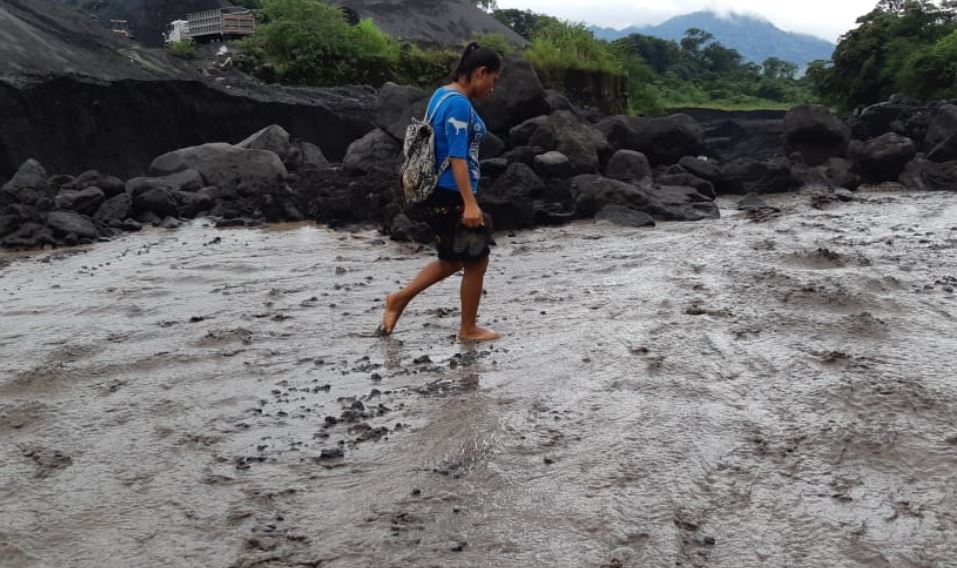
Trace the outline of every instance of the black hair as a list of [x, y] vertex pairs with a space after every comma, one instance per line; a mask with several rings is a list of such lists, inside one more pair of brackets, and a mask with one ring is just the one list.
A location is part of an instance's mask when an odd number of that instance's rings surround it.
[[478, 69], [484, 67], [491, 73], [499, 72], [502, 67], [502, 60], [500, 55], [493, 49], [479, 45], [478, 43], [472, 42], [465, 49], [458, 65], [452, 75], [453, 81], [457, 81], [464, 77], [470, 78], [473, 72]]

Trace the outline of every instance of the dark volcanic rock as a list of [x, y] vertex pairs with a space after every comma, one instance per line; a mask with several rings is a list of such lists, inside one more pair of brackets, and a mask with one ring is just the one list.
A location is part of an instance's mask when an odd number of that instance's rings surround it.
[[689, 173], [674, 173], [661, 175], [655, 178], [655, 183], [665, 186], [682, 186], [692, 188], [703, 196], [711, 200], [715, 199], [716, 195], [714, 184], [707, 180], [700, 178]]
[[4, 191], [16, 191], [22, 189], [28, 189], [41, 188], [47, 186], [47, 175], [46, 171], [38, 161], [33, 159], [30, 159], [22, 164], [10, 180], [0, 188]]
[[791, 109], [786, 115], [784, 121], [784, 144], [787, 152], [800, 152], [806, 164], [814, 166], [821, 164], [831, 157], [844, 157], [851, 137], [850, 128], [836, 117], [825, 107], [818, 105], [801, 105]]
[[153, 189], [165, 189], [170, 191], [187, 192], [194, 192], [200, 190], [206, 185], [202, 176], [195, 169], [188, 169], [165, 176], [157, 177], [139, 177], [128, 180], [125, 185], [126, 191], [135, 197], [140, 194]]
[[721, 169], [715, 188], [718, 194], [778, 193], [788, 191], [791, 186], [791, 164], [786, 158], [773, 158], [764, 161], [746, 160], [740, 160], [726, 164]]
[[413, 222], [406, 214], [399, 214], [393, 219], [389, 233], [391, 239], [400, 242], [416, 242], [424, 244], [432, 243], [435, 235], [429, 225], [423, 222]]
[[656, 223], [654, 219], [648, 214], [617, 205], [607, 205], [600, 210], [594, 217], [596, 222], [606, 222], [621, 226], [632, 227], [654, 227]]
[[599, 122], [596, 126], [607, 138], [614, 149], [626, 149], [638, 151], [644, 154], [654, 166], [674, 164], [684, 156], [701, 154], [704, 150], [704, 131], [701, 125], [689, 116], [684, 114], [678, 114], [663, 118], [631, 118], [623, 116], [615, 116]]
[[605, 168], [605, 176], [612, 179], [615, 179], [629, 183], [638, 184], [645, 180], [649, 181], [653, 174], [650, 164], [646, 156], [640, 152], [632, 150], [619, 150], [612, 155]]
[[480, 207], [492, 216], [497, 230], [508, 230], [533, 227], [535, 223], [534, 201], [541, 196], [546, 187], [544, 183], [531, 168], [522, 163], [513, 163], [496, 181], [490, 189], [478, 193]]
[[155, 214], [160, 217], [173, 216], [177, 215], [178, 211], [178, 202], [173, 191], [165, 188], [153, 188], [133, 195], [133, 209], [135, 213], [142, 214], [150, 212]]
[[103, 191], [106, 197], [109, 198], [124, 192], [125, 190], [125, 182], [117, 177], [102, 174], [94, 170], [90, 170], [83, 173], [74, 180], [71, 184], [67, 184], [64, 189], [84, 190], [89, 187], [96, 187]]
[[208, 184], [236, 190], [242, 195], [257, 195], [282, 186], [288, 174], [286, 169], [277, 155], [270, 151], [241, 149], [229, 144], [219, 143], [211, 143], [170, 152], [155, 159], [149, 168], [152, 176], [162, 177], [192, 169], [198, 171]]
[[407, 128], [410, 124], [413, 118], [420, 120], [424, 118], [428, 103], [431, 97], [430, 93], [416, 87], [399, 85], [390, 82], [382, 86], [379, 90], [377, 101], [377, 109], [375, 120], [377, 126], [398, 141], [404, 140]]
[[298, 167], [317, 168], [328, 166], [328, 161], [321, 149], [316, 145], [309, 142], [301, 141], [294, 142], [294, 148], [298, 149], [300, 157], [300, 161], [297, 165]]
[[720, 178], [720, 166], [716, 163], [712, 161], [692, 156], [685, 156], [680, 159], [678, 165], [685, 171], [697, 177], [714, 183]]
[[720, 213], [718, 208], [711, 198], [700, 193], [694, 187], [676, 186], [670, 186], [655, 184], [648, 189], [650, 193], [661, 206], [660, 211], [650, 211], [656, 218], [664, 220], [691, 221], [706, 219], [720, 219]]
[[865, 143], [860, 160], [863, 173], [869, 180], [877, 182], [896, 181], [905, 167], [914, 157], [917, 151], [916, 146], [912, 140], [895, 133], [887, 133]]
[[900, 177], [900, 182], [909, 188], [922, 191], [946, 190], [951, 191], [957, 191], [957, 160], [949, 162], [941, 163], [918, 157], [907, 165]]
[[81, 191], [65, 190], [61, 190], [54, 200], [55, 207], [58, 209], [72, 210], [80, 213], [93, 214], [106, 199], [104, 192], [96, 187], [89, 187]]
[[941, 106], [928, 128], [925, 141], [928, 151], [928, 158], [937, 162], [944, 162], [957, 160], [957, 105], [948, 104]]
[[[274, 124], [262, 129], [235, 145], [241, 149], [262, 150], [266, 150], [277, 154], [284, 164], [296, 163], [296, 151], [291, 142], [290, 135], [285, 129], [278, 125]], [[300, 154], [297, 161], [301, 163], [302, 156]]]
[[46, 223], [54, 232], [58, 236], [62, 237], [73, 234], [82, 239], [95, 239], [99, 234], [97, 228], [87, 217], [71, 211], [56, 211], [50, 213], [47, 217]]
[[343, 161], [344, 165], [366, 172], [397, 173], [401, 158], [401, 148], [397, 142], [383, 130], [376, 129], [351, 144]]
[[532, 65], [526, 59], [516, 56], [506, 56], [503, 65], [503, 71], [495, 92], [490, 99], [477, 103], [476, 109], [482, 117], [490, 131], [503, 136], [514, 126], [532, 117], [547, 114], [551, 111], [542, 85]]
[[775, 210], [776, 209], [763, 200], [758, 194], [753, 193], [749, 193], [740, 200], [737, 205], [737, 210], [748, 211]]
[[117, 222], [121, 222], [128, 218], [132, 215], [132, 198], [130, 194], [122, 193], [106, 200], [97, 210], [94, 216], [96, 220], [106, 223], [113, 221]]
[[703, 123], [705, 135], [705, 154], [723, 161], [730, 161], [743, 158], [758, 159], [765, 159], [782, 155], [784, 151], [782, 140], [784, 129], [783, 119], [751, 118], [751, 113], [727, 113], [732, 116], [742, 115], [742, 118], [728, 118]]
[[576, 169], [565, 155], [560, 152], [555, 151], [551, 151], [538, 156], [534, 160], [534, 166], [535, 172], [544, 178], [565, 179], [573, 176], [577, 173]]
[[495, 179], [504, 173], [510, 164], [506, 158], [494, 158], [492, 159], [483, 160], [480, 164], [481, 168], [481, 175], [483, 179]]
[[[601, 163], [609, 154], [610, 150], [603, 134], [593, 127], [580, 123], [573, 113], [566, 111], [558, 111], [550, 115], [532, 118], [511, 129], [509, 139], [516, 149], [505, 155], [510, 156], [519, 148], [528, 146], [548, 151], [559, 151], [568, 158], [576, 173], [594, 173], [598, 171]], [[520, 161], [526, 161], [524, 155]]]
[[503, 154], [506, 149], [506, 145], [504, 141], [492, 132], [487, 132], [485, 137], [483, 139], [480, 149], [480, 160], [497, 158]]

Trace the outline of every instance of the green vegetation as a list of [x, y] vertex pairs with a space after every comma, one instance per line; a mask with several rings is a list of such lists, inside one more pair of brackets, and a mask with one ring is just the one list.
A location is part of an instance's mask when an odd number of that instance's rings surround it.
[[197, 54], [195, 47], [190, 40], [183, 40], [179, 41], [173, 42], [167, 46], [167, 52], [174, 57], [190, 60], [195, 58]]
[[[553, 17], [520, 10], [495, 10], [492, 15], [529, 41], [526, 47], [514, 46], [502, 35], [492, 34], [472, 38], [505, 54], [520, 51], [532, 62], [546, 86], [566, 91], [580, 90], [576, 94], [618, 110], [627, 110], [609, 100], [629, 98], [631, 111], [644, 114], [658, 114], [679, 106], [703, 106], [725, 108], [780, 108], [809, 99], [807, 89], [794, 78], [798, 68], [789, 63], [771, 58], [762, 66], [742, 62], [740, 54], [719, 44], [708, 32], [692, 29], [680, 43], [633, 35], [613, 43], [598, 40], [584, 25], [564, 22]], [[382, 32], [370, 19], [351, 26], [340, 8], [319, 0], [244, 0], [244, 5], [261, 8], [258, 34], [243, 41], [252, 70], [264, 78], [290, 84], [329, 85], [360, 83], [376, 86], [391, 81], [430, 88], [446, 80], [460, 53], [457, 49], [425, 49], [398, 41]]]
[[445, 77], [454, 54], [441, 52], [428, 53], [416, 47], [400, 43], [379, 30], [372, 21], [367, 19], [354, 26], [348, 24], [341, 8], [316, 0], [263, 0], [261, 24], [256, 34], [242, 42], [261, 73], [269, 69], [270, 78], [290, 84], [332, 85], [362, 83], [379, 86], [388, 80], [413, 84], [434, 83]]
[[873, 11], [858, 19], [859, 27], [842, 36], [834, 55], [833, 62], [819, 61], [809, 65], [808, 78], [815, 93], [828, 102], [844, 110], [885, 100], [892, 94], [901, 93], [923, 99], [957, 98], [957, 1], [945, 0], [936, 4], [925, 0], [881, 0]]

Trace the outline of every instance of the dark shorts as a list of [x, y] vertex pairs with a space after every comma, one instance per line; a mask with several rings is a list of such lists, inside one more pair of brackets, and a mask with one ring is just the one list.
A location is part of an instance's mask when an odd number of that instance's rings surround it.
[[[465, 250], [456, 250], [455, 241], [464, 209], [464, 204], [460, 192], [438, 187], [433, 193], [423, 204], [424, 208], [424, 219], [434, 231], [439, 260], [451, 262], [472, 262], [484, 259], [491, 253], [487, 244], [479, 249]], [[491, 229], [491, 219], [486, 215], [486, 231], [489, 237]], [[485, 238], [486, 243], [491, 238]]]

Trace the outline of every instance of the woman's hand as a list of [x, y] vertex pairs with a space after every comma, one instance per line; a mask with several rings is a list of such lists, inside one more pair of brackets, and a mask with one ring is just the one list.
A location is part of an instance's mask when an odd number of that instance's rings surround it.
[[484, 226], [484, 218], [481, 210], [477, 203], [465, 203], [462, 220], [463, 223], [466, 227], [473, 228]]

